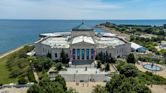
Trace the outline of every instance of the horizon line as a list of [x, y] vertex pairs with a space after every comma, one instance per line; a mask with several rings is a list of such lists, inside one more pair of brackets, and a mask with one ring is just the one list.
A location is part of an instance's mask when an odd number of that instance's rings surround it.
[[156, 18], [152, 19], [144, 19], [146, 18], [138, 19], [33, 19], [35, 18], [31, 19], [27, 18], [29, 19], [11, 19], [13, 18], [9, 19], [1, 19], [0, 17], [0, 20], [81, 20], [79, 21], [86, 20], [84, 21], [89, 20], [105, 20], [105, 21], [109, 20], [107, 21], [112, 20], [166, 20], [166, 19], [160, 19]]

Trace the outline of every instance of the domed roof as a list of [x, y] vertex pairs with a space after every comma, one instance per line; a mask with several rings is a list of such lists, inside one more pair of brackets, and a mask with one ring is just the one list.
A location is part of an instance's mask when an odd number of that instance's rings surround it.
[[72, 31], [93, 31], [94, 29], [89, 27], [85, 24], [84, 23], [83, 21], [81, 24], [73, 28]]

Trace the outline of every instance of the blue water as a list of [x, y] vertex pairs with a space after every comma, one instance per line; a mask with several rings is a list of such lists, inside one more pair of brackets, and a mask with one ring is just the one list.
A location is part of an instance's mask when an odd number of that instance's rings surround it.
[[155, 71], [161, 71], [161, 67], [160, 67], [156, 65], [151, 66], [153, 65], [151, 64], [145, 64], [143, 67], [148, 70]]
[[[65, 31], [69, 31], [74, 27], [81, 23], [81, 21], [79, 20], [0, 20], [0, 54], [4, 53], [11, 50], [12, 49], [16, 48], [24, 44], [31, 43], [37, 40], [38, 40], [38, 38], [39, 34], [47, 32]], [[166, 20], [111, 20], [110, 22], [118, 24], [129, 24], [146, 25], [162, 25], [166, 23]], [[109, 20], [88, 20], [84, 22], [90, 26], [94, 26], [97, 24], [99, 24], [107, 21]], [[101, 29], [97, 29], [97, 31], [101, 31]]]

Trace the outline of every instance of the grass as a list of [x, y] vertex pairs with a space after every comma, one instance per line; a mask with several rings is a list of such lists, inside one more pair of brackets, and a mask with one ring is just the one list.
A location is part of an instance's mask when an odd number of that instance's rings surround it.
[[[0, 59], [0, 83], [5, 84], [9, 83], [13, 83], [17, 82], [18, 78], [9, 78], [10, 74], [10, 71], [8, 69], [6, 65], [7, 65], [8, 57], [6, 56]], [[9, 53], [9, 55], [10, 55], [10, 54]]]
[[[26, 75], [23, 76], [22, 74], [28, 73], [27, 72], [28, 70], [27, 69], [31, 67], [27, 64], [30, 64], [26, 62], [28, 61], [23, 61], [26, 60], [26, 56], [25, 58], [26, 53], [32, 50], [33, 48], [33, 46], [25, 46], [23, 47], [22, 47], [11, 53], [10, 53], [7, 55], [1, 58], [0, 59], [0, 84], [3, 84], [16, 83], [20, 77], [23, 77]], [[14, 73], [19, 73], [19, 74], [14, 77], [11, 78], [11, 75]], [[21, 71], [22, 73], [21, 75], [20, 73]], [[25, 60], [22, 60], [23, 59]]]

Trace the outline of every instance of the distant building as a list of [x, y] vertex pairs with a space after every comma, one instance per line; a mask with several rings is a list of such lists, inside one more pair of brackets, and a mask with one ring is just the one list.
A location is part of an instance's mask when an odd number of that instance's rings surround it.
[[149, 39], [152, 39], [153, 37], [156, 38], [157, 36], [158, 35], [147, 34], [143, 34], [138, 37]]
[[125, 57], [130, 53], [131, 49], [131, 44], [127, 41], [126, 40], [116, 36], [116, 35], [109, 33], [96, 33], [94, 29], [89, 27], [83, 23], [81, 23], [81, 24], [73, 28], [71, 32], [64, 32], [48, 34], [42, 34], [41, 36], [42, 38], [38, 41], [35, 44], [35, 51], [36, 55], [43, 55], [45, 56], [49, 54], [47, 53], [50, 53], [53, 60], [57, 60], [60, 59], [60, 54], [62, 50], [63, 49], [68, 56], [70, 60], [70, 62], [74, 63], [75, 62], [85, 62], [89, 61], [93, 62], [94, 61], [97, 54], [101, 52], [106, 53], [106, 51], [107, 51], [110, 57], [115, 57], [113, 58], [121, 57]]
[[142, 52], [144, 53], [148, 50], [146, 48], [137, 44], [133, 42], [131, 42], [131, 48], [132, 52]]
[[162, 49], [166, 49], [166, 41], [161, 41], [160, 48]]

